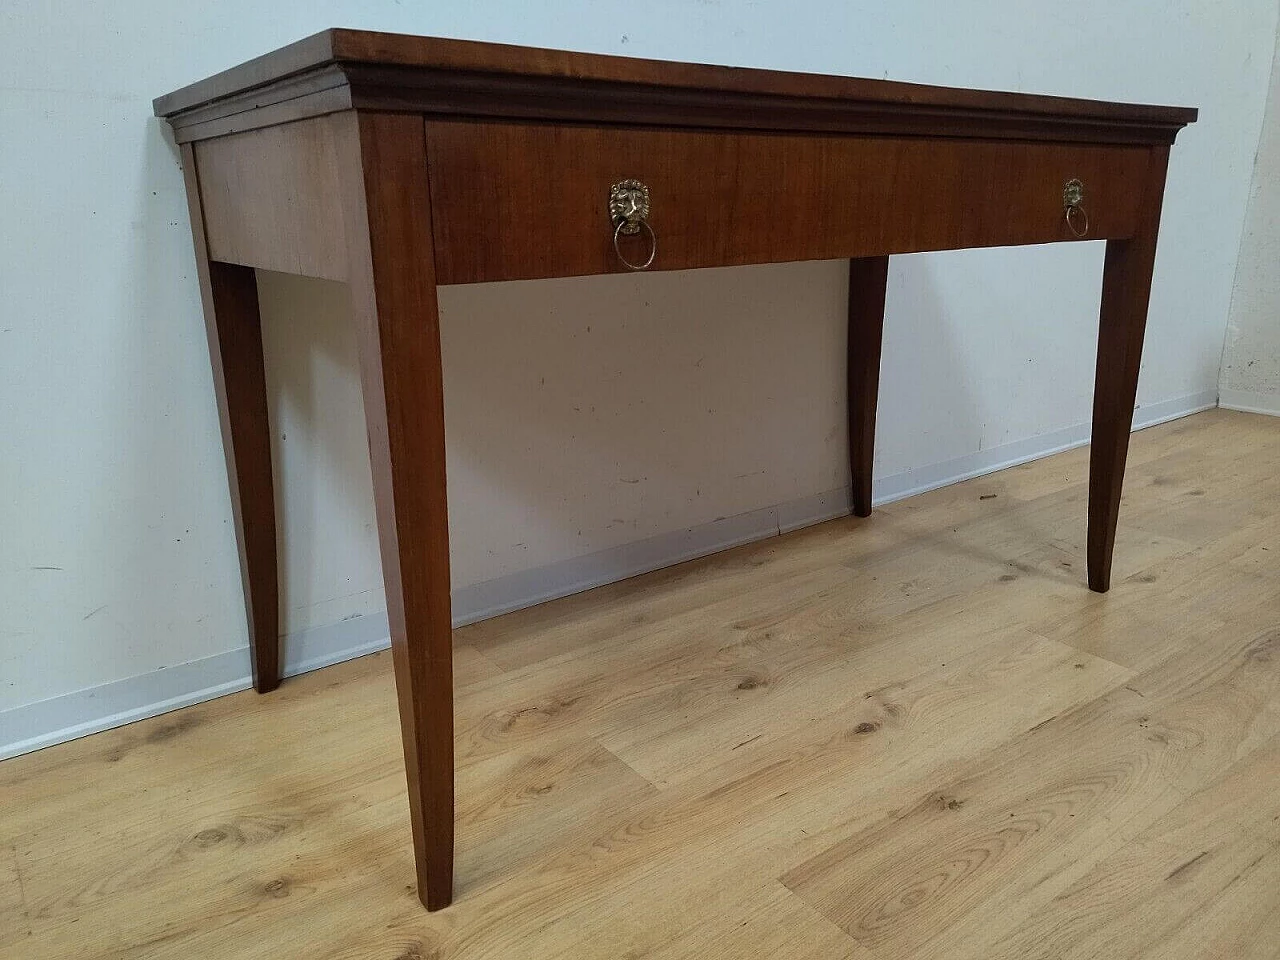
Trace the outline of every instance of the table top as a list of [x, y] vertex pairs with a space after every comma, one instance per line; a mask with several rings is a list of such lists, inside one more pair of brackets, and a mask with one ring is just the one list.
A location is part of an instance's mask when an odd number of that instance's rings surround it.
[[892, 81], [663, 61], [532, 48], [491, 43], [332, 28], [162, 96], [154, 104], [156, 115], [172, 119], [197, 110], [207, 119], [221, 102], [235, 102], [237, 111], [258, 107], [253, 94], [288, 85], [290, 97], [345, 85], [379, 93], [354, 97], [348, 106], [375, 106], [393, 99], [388, 89], [397, 88], [397, 104], [419, 98], [424, 109], [502, 115], [504, 103], [512, 116], [563, 119], [729, 125], [763, 129], [798, 129], [878, 132], [891, 115], [890, 132], [901, 132], [904, 118], [929, 135], [991, 136], [1025, 128], [1041, 140], [1058, 131], [1055, 139], [1134, 142], [1171, 142], [1179, 129], [1197, 118], [1195, 108], [1121, 103], [1028, 94], [950, 88]]

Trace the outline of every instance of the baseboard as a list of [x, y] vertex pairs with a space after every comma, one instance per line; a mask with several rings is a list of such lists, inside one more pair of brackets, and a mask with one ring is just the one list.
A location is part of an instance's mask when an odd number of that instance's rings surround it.
[[[0, 711], [0, 760], [26, 753], [250, 688], [248, 648], [244, 647]], [[385, 613], [358, 617], [282, 637], [282, 674], [293, 676], [389, 647], [388, 622]]]
[[1245, 412], [1275, 416], [1280, 416], [1280, 395], [1256, 393], [1241, 390], [1221, 389], [1219, 397], [1219, 406], [1228, 409]]
[[[458, 589], [453, 592], [454, 625], [470, 623], [848, 514], [852, 500], [847, 486]], [[251, 687], [247, 647], [238, 649], [0, 711], [1, 760]], [[876, 480], [876, 503], [887, 503], [1087, 444], [1090, 424], [1081, 424]], [[283, 637], [283, 674], [291, 676], [374, 652], [390, 645], [386, 614], [362, 616]], [[1140, 429], [1215, 407], [1218, 394], [1207, 392], [1137, 408], [1133, 428]], [[1280, 407], [1257, 412], [1280, 413]]]

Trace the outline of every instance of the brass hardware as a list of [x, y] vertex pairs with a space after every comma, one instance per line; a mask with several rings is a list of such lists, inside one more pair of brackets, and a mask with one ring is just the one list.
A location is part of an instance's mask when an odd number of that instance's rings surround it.
[[650, 199], [648, 187], [638, 180], [628, 179], [611, 185], [609, 199], [609, 211], [611, 220], [623, 235], [634, 235], [640, 232], [640, 224], [648, 218], [650, 210]]
[[[618, 259], [629, 269], [637, 271], [647, 269], [653, 262], [656, 255], [656, 235], [647, 220], [650, 212], [650, 199], [648, 187], [636, 179], [627, 179], [611, 185], [609, 197], [609, 214], [614, 225], [613, 242]], [[621, 250], [618, 237], [641, 234], [642, 230], [648, 232], [650, 245], [649, 257], [641, 264], [628, 260]]]
[[1089, 233], [1089, 217], [1082, 205], [1084, 190], [1083, 184], [1081, 180], [1074, 178], [1069, 180], [1064, 184], [1063, 193], [1064, 215], [1067, 226], [1076, 237], [1083, 238]]
[[647, 269], [654, 261], [656, 254], [656, 237], [650, 225], [644, 220], [637, 221], [636, 232], [642, 228], [649, 233], [650, 249], [648, 257], [643, 263], [635, 263], [627, 259], [620, 249], [619, 236], [623, 231], [627, 221], [621, 219], [614, 231], [613, 240], [616, 254], [621, 262], [628, 268], [634, 271], [641, 271]]

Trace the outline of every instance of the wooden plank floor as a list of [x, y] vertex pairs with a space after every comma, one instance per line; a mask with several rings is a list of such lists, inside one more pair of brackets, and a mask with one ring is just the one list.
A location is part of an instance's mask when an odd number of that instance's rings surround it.
[[1085, 590], [1084, 549], [1087, 450], [1078, 450], [879, 509], [870, 520], [843, 519], [458, 631], [458, 902], [431, 916], [416, 903], [390, 658], [379, 654], [290, 681], [273, 695], [239, 694], [0, 764], [0, 954], [6, 957], [471, 958], [962, 958], [1280, 958], [1280, 420], [1214, 411], [1135, 435], [1116, 551], [1116, 586], [1105, 598]]

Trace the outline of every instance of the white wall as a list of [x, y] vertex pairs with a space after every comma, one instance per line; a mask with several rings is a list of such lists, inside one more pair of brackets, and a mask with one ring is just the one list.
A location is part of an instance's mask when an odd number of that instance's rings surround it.
[[[1231, 305], [1220, 378], [1221, 405], [1280, 415], [1280, 55], [1273, 63], [1266, 112], [1254, 168]], [[1277, 50], [1280, 54], [1280, 34], [1277, 35]]]
[[[1183, 0], [817, 2], [630, 0], [416, 4], [351, 0], [195, 3], [149, 0], [63, 4], [10, 0], [0, 8], [0, 712], [0, 750], [13, 750], [244, 684], [245, 632], [230, 513], [176, 149], [150, 114], [151, 97], [332, 24], [607, 52], [1202, 107], [1202, 120], [1183, 134], [1173, 156], [1142, 380], [1139, 419], [1177, 414], [1215, 401], [1220, 351], [1276, 34], [1276, 0], [1219, 5]], [[753, 536], [839, 510], [847, 481], [843, 435], [843, 265], [820, 263], [447, 289], [442, 296], [457, 607], [475, 612], [620, 573], [709, 544]], [[896, 258], [891, 272], [876, 469], [882, 492], [900, 492], [1084, 439], [1089, 410], [1102, 247], [1093, 244]], [[283, 517], [287, 653], [296, 668], [386, 636], [353, 348], [339, 286], [262, 276]]]

